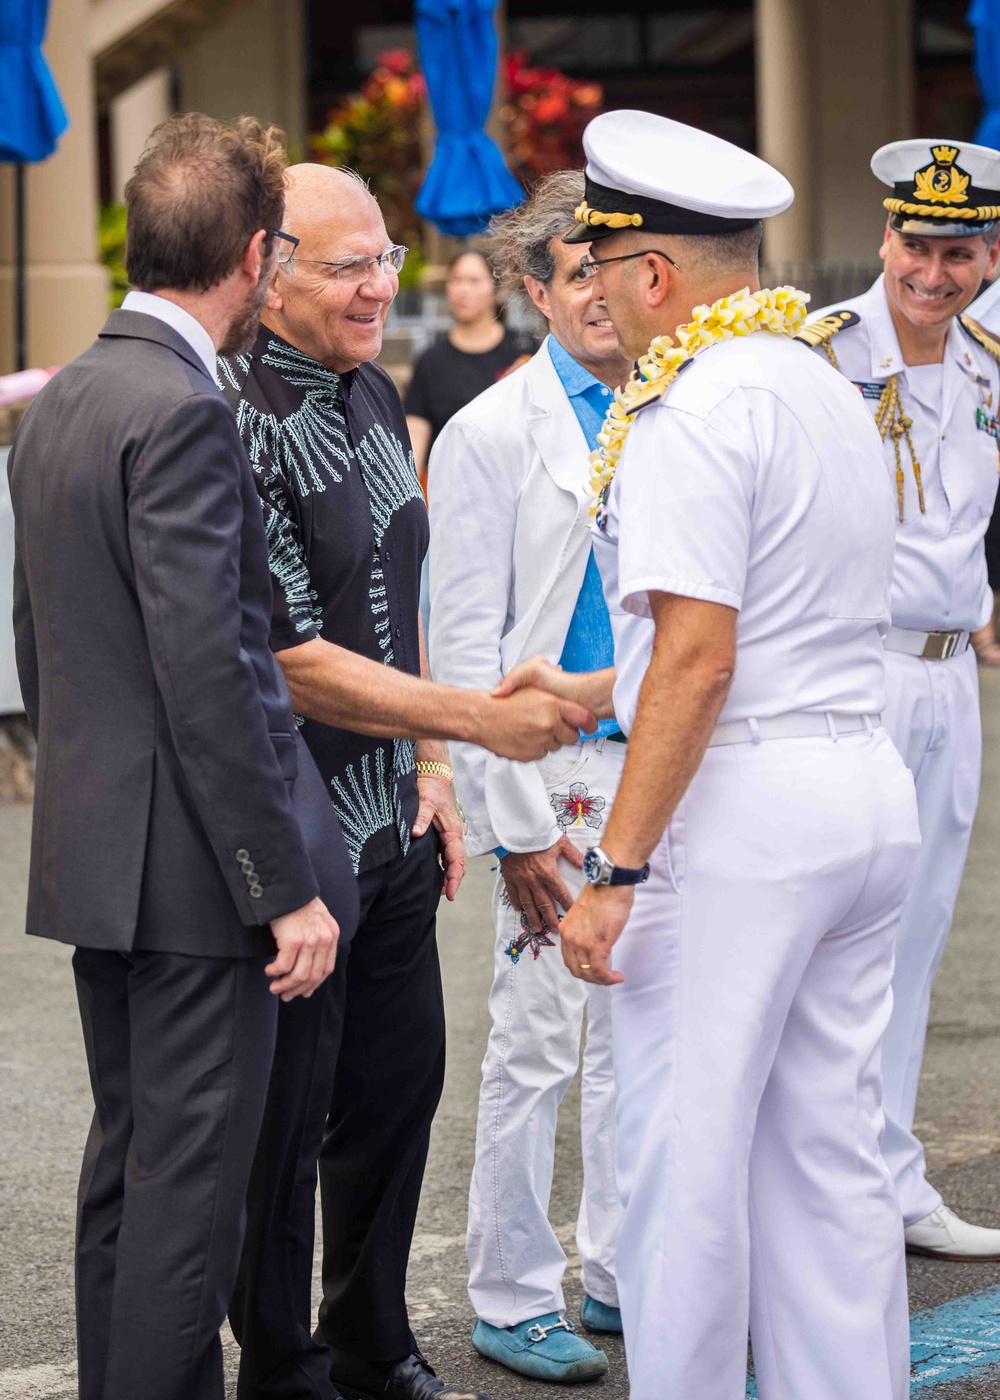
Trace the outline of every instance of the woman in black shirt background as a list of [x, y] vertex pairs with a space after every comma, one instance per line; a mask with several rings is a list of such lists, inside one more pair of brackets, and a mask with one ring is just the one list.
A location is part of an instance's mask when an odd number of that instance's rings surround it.
[[499, 317], [499, 303], [492, 269], [485, 254], [477, 250], [462, 252], [451, 261], [444, 291], [454, 323], [451, 330], [418, 358], [403, 403], [418, 473], [424, 481], [430, 446], [446, 422], [464, 406], [508, 371], [518, 360], [533, 354], [537, 346], [530, 336], [509, 331]]

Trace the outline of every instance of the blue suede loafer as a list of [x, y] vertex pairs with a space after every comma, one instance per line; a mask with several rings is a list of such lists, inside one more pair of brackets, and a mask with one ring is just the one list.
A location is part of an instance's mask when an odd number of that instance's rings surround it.
[[478, 1318], [472, 1336], [473, 1345], [481, 1355], [531, 1379], [559, 1383], [572, 1383], [596, 1379], [607, 1373], [608, 1357], [576, 1333], [573, 1323], [559, 1313], [550, 1313], [508, 1328], [495, 1327]]
[[587, 1330], [594, 1333], [621, 1334], [623, 1330], [620, 1309], [605, 1304], [595, 1299], [590, 1294], [585, 1294], [581, 1310], [581, 1321]]

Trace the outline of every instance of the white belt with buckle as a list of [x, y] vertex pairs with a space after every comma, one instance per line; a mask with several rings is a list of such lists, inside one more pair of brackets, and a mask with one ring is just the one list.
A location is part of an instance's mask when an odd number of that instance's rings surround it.
[[747, 742], [756, 744], [773, 739], [827, 736], [835, 741], [841, 736], [861, 732], [872, 733], [881, 724], [881, 716], [832, 712], [814, 713], [793, 712], [769, 718], [738, 720], [720, 723], [715, 729], [708, 742], [709, 747]]
[[925, 659], [947, 659], [964, 654], [969, 645], [970, 637], [969, 631], [924, 631], [890, 627], [884, 643], [886, 650], [892, 651]]

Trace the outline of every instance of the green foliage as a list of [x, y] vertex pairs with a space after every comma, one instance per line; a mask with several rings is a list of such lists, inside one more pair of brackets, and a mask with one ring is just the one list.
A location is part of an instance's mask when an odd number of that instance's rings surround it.
[[423, 174], [420, 128], [426, 96], [423, 80], [406, 51], [394, 50], [380, 55], [378, 66], [363, 85], [361, 92], [348, 96], [340, 106], [329, 112], [325, 129], [310, 136], [310, 159], [327, 165], [349, 167], [367, 181], [380, 204], [390, 238], [411, 249], [400, 278], [401, 287], [415, 286], [423, 260], [421, 252], [422, 225], [413, 205]]
[[126, 211], [123, 205], [112, 204], [101, 207], [99, 226], [99, 238], [101, 259], [111, 274], [110, 308], [115, 309], [120, 306], [129, 288], [125, 267]]

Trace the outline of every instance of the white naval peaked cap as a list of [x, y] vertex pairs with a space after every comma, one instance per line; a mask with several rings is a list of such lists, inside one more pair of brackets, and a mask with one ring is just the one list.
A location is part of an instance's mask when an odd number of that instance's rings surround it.
[[786, 210], [795, 197], [788, 179], [758, 157], [707, 132], [649, 112], [622, 110], [601, 114], [589, 123], [582, 138], [587, 159], [585, 201], [576, 212], [578, 227], [566, 235], [565, 241], [580, 242], [602, 238], [628, 226], [652, 232], [691, 234], [734, 231]]
[[893, 189], [892, 196], [883, 201], [894, 230], [922, 235], [956, 237], [984, 232], [1000, 215], [1000, 152], [977, 144], [941, 139], [910, 139], [888, 143], [877, 150], [871, 160], [871, 169], [878, 179]]

